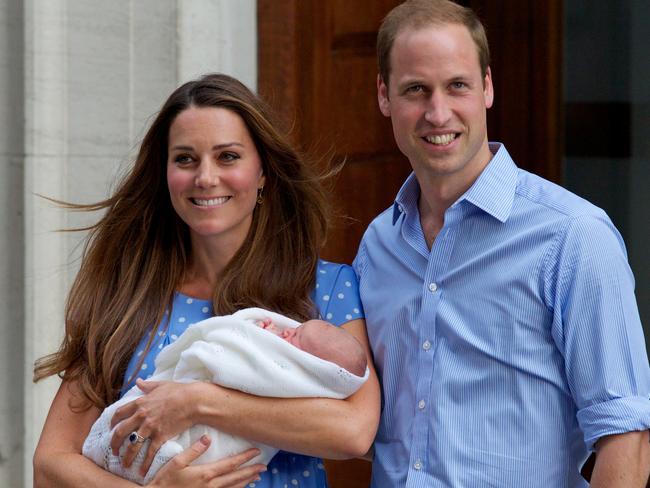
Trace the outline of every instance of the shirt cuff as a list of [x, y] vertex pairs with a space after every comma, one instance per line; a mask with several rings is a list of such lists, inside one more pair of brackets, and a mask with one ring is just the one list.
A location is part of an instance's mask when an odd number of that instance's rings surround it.
[[595, 442], [600, 438], [604, 436], [624, 433], [634, 431], [650, 430], [650, 399], [637, 396], [614, 399], [586, 407], [577, 411], [577, 419], [584, 436], [585, 443], [589, 451], [593, 451]]

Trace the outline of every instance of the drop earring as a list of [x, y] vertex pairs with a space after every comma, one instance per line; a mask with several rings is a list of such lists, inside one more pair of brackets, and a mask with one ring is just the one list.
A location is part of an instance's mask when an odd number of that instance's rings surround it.
[[261, 187], [258, 189], [257, 196], [257, 201], [256, 199], [257, 204], [262, 205], [264, 200], [263, 199], [262, 192], [263, 194], [263, 188], [265, 187]]

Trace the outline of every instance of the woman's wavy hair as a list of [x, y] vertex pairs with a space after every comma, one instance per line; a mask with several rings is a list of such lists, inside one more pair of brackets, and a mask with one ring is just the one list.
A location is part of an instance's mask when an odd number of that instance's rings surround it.
[[230, 314], [241, 308], [256, 306], [270, 309], [302, 321], [314, 316], [315, 309], [309, 295], [314, 285], [318, 255], [326, 236], [329, 210], [322, 182], [326, 175], [317, 173], [278, 130], [266, 104], [235, 78], [221, 74], [210, 74], [184, 84], [172, 93], [158, 114], [144, 138], [132, 170], [124, 177], [111, 197], [98, 203], [85, 205], [63, 203], [66, 208], [87, 211], [105, 210], [104, 215], [89, 231], [80, 268], [67, 299], [65, 318], [65, 337], [57, 352], [39, 359], [35, 364], [34, 381], [57, 373], [63, 380], [76, 380], [87, 404], [101, 408], [117, 399], [129, 360], [142, 337], [154, 326], [146, 349], [163, 322], [165, 310], [171, 306], [175, 290], [183, 280], [190, 258], [191, 247], [188, 228], [172, 208], [166, 180], [169, 128], [178, 114], [190, 107], [220, 107], [238, 114], [246, 124], [259, 154], [266, 179], [263, 203], [255, 208], [250, 229], [244, 243], [222, 273], [213, 295], [213, 308], [216, 315]]

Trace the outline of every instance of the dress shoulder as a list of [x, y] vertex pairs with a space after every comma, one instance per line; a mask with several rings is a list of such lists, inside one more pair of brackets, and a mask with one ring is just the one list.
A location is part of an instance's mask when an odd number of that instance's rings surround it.
[[335, 263], [319, 260], [316, 273], [316, 283], [312, 297], [319, 310], [321, 318], [336, 325], [341, 325], [351, 320], [364, 318], [363, 310], [360, 299], [356, 274], [350, 265]]

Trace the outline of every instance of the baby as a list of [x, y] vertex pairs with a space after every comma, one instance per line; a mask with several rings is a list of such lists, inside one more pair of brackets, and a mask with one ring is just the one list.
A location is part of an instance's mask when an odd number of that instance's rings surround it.
[[363, 376], [367, 366], [366, 355], [361, 345], [353, 336], [342, 329], [322, 320], [315, 319], [306, 321], [296, 328], [280, 328], [270, 318], [266, 318], [257, 324], [262, 328], [282, 338], [299, 349], [327, 361], [334, 363], [357, 376]]
[[[156, 369], [151, 381], [206, 381], [259, 396], [276, 397], [312, 397], [345, 398], [355, 392], [368, 378], [367, 361], [364, 349], [354, 337], [342, 329], [321, 320], [310, 320], [301, 324], [282, 315], [256, 308], [241, 310], [231, 315], [211, 318], [192, 325], [172, 343], [160, 351], [155, 361]], [[109, 423], [117, 408], [143, 395], [139, 388], [133, 387], [121, 399], [107, 407], [92, 427], [83, 447], [83, 454], [108, 471], [140, 484], [147, 484], [166, 462], [204, 434], [209, 434], [213, 441], [208, 449], [194, 464], [201, 464], [217, 460], [252, 447], [260, 448], [261, 454], [249, 462], [267, 464], [277, 451], [274, 447], [252, 442], [217, 430], [208, 426], [196, 425], [164, 443], [156, 454], [149, 470], [144, 478], [139, 472], [149, 440], [143, 446], [130, 468], [121, 466], [121, 459], [127, 440], [120, 450], [120, 456], [113, 455], [110, 446], [112, 431]]]

